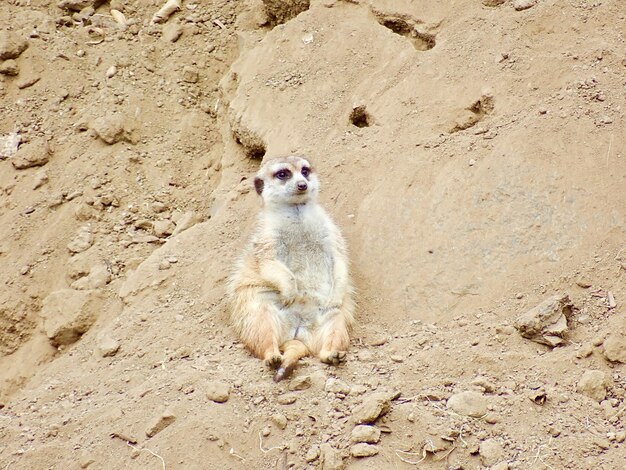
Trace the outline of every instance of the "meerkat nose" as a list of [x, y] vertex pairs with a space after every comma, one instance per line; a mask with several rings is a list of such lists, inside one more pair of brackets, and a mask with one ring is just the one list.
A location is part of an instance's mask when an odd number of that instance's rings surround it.
[[298, 182], [297, 187], [299, 191], [304, 191], [306, 190], [308, 186], [306, 182], [302, 181], [300, 182]]

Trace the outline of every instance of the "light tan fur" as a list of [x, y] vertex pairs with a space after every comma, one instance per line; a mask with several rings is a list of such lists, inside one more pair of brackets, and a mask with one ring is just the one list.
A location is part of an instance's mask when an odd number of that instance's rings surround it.
[[264, 162], [255, 179], [255, 187], [263, 199], [263, 209], [260, 213], [256, 230], [238, 263], [229, 284], [229, 293], [232, 301], [231, 320], [238, 335], [251, 352], [277, 370], [274, 380], [279, 381], [289, 374], [300, 358], [312, 354], [318, 356], [323, 362], [336, 365], [345, 360], [349, 342], [349, 331], [354, 321], [353, 290], [348, 273], [348, 257], [345, 242], [338, 228], [317, 201], [319, 180], [311, 165], [305, 158], [292, 156]]

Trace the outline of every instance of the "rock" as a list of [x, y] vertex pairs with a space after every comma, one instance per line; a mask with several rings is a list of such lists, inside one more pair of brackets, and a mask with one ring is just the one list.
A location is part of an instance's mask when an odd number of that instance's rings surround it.
[[441, 457], [436, 455], [444, 452], [449, 453], [448, 451], [452, 445], [450, 441], [445, 440], [439, 437], [433, 435], [429, 435], [423, 442], [422, 447], [424, 453], [432, 455], [437, 461]]
[[0, 136], [0, 159], [11, 157], [17, 153], [19, 145], [21, 141], [21, 136], [17, 133], [11, 133], [6, 135]]
[[605, 450], [609, 449], [611, 445], [609, 441], [607, 439], [597, 436], [593, 438], [593, 443], [598, 447], [603, 450]]
[[513, 0], [512, 4], [514, 8], [516, 11], [520, 11], [525, 10], [531, 8], [536, 5], [536, 0]]
[[592, 355], [593, 353], [593, 345], [588, 343], [587, 343], [585, 344], [584, 344], [578, 349], [576, 353], [576, 357], [580, 359], [588, 357]]
[[327, 376], [325, 372], [323, 370], [319, 369], [311, 373], [310, 378], [311, 376], [311, 380], [312, 386], [316, 388], [316, 389], [323, 390], [325, 386], [327, 380]]
[[206, 395], [208, 399], [217, 403], [223, 403], [228, 401], [230, 393], [230, 385], [226, 383], [218, 381], [211, 381], [206, 384]]
[[540, 388], [531, 389], [527, 394], [528, 398], [536, 404], [539, 405], [543, 405], [547, 402], [548, 397], [547, 393], [544, 387], [538, 387]]
[[117, 68], [115, 65], [111, 65], [107, 70], [105, 74], [107, 78], [111, 78], [117, 74]]
[[311, 387], [311, 380], [310, 376], [305, 375], [303, 376], [299, 376], [292, 379], [288, 385], [288, 389], [292, 391], [299, 391], [307, 389]]
[[16, 61], [12, 59], [7, 59], [9, 60], [6, 60], [0, 64], [0, 74], [2, 74], [10, 76], [14, 76], [18, 75], [19, 71], [19, 69]]
[[173, 236], [175, 236], [190, 228], [197, 223], [197, 217], [194, 211], [187, 211], [182, 215], [176, 223], [176, 227], [172, 233]]
[[139, 229], [147, 231], [152, 231], [154, 226], [153, 222], [147, 219], [138, 219], [134, 224], [135, 229]]
[[296, 395], [292, 393], [287, 393], [285, 394], [279, 395], [277, 398], [277, 402], [280, 404], [285, 405], [289, 405], [295, 403], [296, 399]]
[[43, 324], [45, 332], [53, 346], [69, 345], [77, 341], [93, 324], [96, 320], [99, 309], [95, 301], [99, 299], [92, 291], [77, 291], [69, 289], [63, 289], [49, 294], [43, 301], [43, 305], [40, 314], [43, 319]]
[[162, 38], [166, 41], [174, 43], [182, 36], [183, 32], [183, 28], [177, 23], [167, 23], [163, 28]]
[[365, 397], [361, 405], [357, 406], [352, 413], [352, 418], [356, 424], [370, 424], [376, 421], [381, 416], [388, 412], [391, 407], [391, 401], [398, 397], [399, 393], [395, 393], [378, 392]]
[[161, 23], [166, 22], [171, 15], [177, 11], [181, 10], [182, 6], [182, 0], [168, 0], [153, 16], [150, 23]]
[[111, 8], [110, 13], [113, 18], [120, 27], [125, 30], [128, 25], [128, 20], [127, 20], [125, 15], [120, 10], [113, 8]]
[[197, 83], [199, 79], [199, 73], [197, 69], [195, 67], [191, 66], [184, 66], [183, 68], [182, 75], [182, 80], [188, 83]]
[[479, 448], [479, 452], [481, 461], [484, 466], [489, 467], [499, 462], [503, 459], [504, 454], [504, 450], [501, 444], [497, 440], [493, 439], [486, 439], [480, 443]]
[[42, 166], [48, 163], [49, 159], [52, 154], [51, 148], [47, 142], [33, 142], [21, 146], [19, 150], [11, 162], [15, 169], [20, 170]]
[[99, 138], [109, 145], [122, 141], [134, 144], [137, 143], [138, 139], [134, 126], [130, 124], [129, 120], [124, 116], [120, 114], [112, 114], [102, 116], [94, 120], [90, 126]]
[[111, 9], [115, 9], [121, 12], [122, 12], [126, 10], [123, 0], [111, 0], [110, 3], [110, 7]]
[[577, 385], [577, 392], [587, 396], [599, 402], [605, 399], [608, 381], [604, 373], [599, 370], [586, 370], [583, 374]]
[[617, 307], [617, 303], [616, 302], [615, 297], [612, 291], [608, 291], [607, 294], [607, 299], [608, 307], [611, 309], [613, 309]]
[[41, 77], [39, 75], [33, 74], [31, 73], [30, 75], [26, 75], [18, 80], [16, 84], [19, 89], [24, 89], [29, 87], [33, 85], [39, 81]]
[[355, 396], [357, 396], [365, 394], [368, 390], [368, 389], [365, 385], [359, 384], [355, 384], [357, 385], [352, 386], [350, 390], [350, 395]]
[[337, 394], [341, 394], [346, 395], [350, 393], [351, 387], [347, 384], [341, 380], [332, 377], [327, 379], [324, 388], [325, 391]]
[[102, 357], [111, 357], [116, 355], [120, 348], [120, 342], [110, 337], [106, 336], [99, 341], [98, 348], [99, 352]]
[[79, 464], [81, 469], [85, 469], [89, 467], [92, 464], [96, 462], [96, 460], [90, 456], [84, 456], [80, 458]]
[[319, 446], [315, 445], [314, 444], [307, 452], [305, 456], [305, 460], [310, 463], [318, 459], [320, 454], [320, 450]]
[[146, 430], [145, 433], [147, 437], [152, 437], [162, 431], [176, 420], [176, 416], [170, 411], [166, 410], [163, 414], [155, 419], [149, 426]]
[[567, 333], [568, 329], [567, 321], [572, 314], [573, 305], [567, 295], [559, 295], [548, 299], [519, 317], [515, 322], [515, 328], [519, 331], [520, 335], [533, 341], [553, 347], [563, 343], [563, 336]]
[[478, 387], [485, 393], [494, 393], [497, 387], [495, 383], [484, 377], [478, 377], [473, 379], [471, 383], [473, 386]]
[[49, 177], [46, 171], [42, 170], [36, 174], [33, 186], [33, 189], [38, 189], [44, 185], [49, 182]]
[[21, 55], [28, 47], [28, 43], [26, 39], [11, 31], [3, 30], [0, 33], [0, 60], [15, 59]]
[[504, 0], [482, 0], [482, 4], [489, 7], [493, 7], [498, 6], [504, 3], [506, 1]]
[[465, 391], [452, 395], [447, 402], [447, 408], [460, 415], [474, 417], [478, 418], [484, 416], [487, 412], [487, 401], [483, 395], [474, 391]]
[[95, 0], [62, 0], [57, 4], [58, 8], [63, 9], [69, 11], [74, 11], [79, 12], [83, 9], [93, 5], [95, 2]]
[[615, 362], [626, 363], [626, 335], [623, 330], [611, 332], [603, 342], [604, 350], [604, 355], [608, 361]]
[[579, 287], [584, 288], [589, 288], [593, 285], [591, 281], [591, 280], [586, 277], [580, 276], [576, 281], [576, 283]]
[[288, 420], [287, 420], [286, 416], [280, 413], [276, 413], [271, 416], [271, 421], [275, 424], [277, 428], [283, 430], [286, 428]]
[[111, 274], [106, 264], [102, 263], [92, 267], [88, 275], [80, 278], [72, 283], [71, 288], [79, 290], [86, 290], [104, 288], [111, 280]]
[[344, 467], [342, 458], [338, 451], [333, 448], [330, 444], [326, 443], [320, 445], [320, 470], [342, 470]]
[[93, 245], [94, 241], [92, 232], [90, 226], [82, 226], [79, 230], [76, 236], [67, 246], [68, 250], [72, 253], [80, 253], [85, 251]]
[[74, 212], [75, 218], [80, 221], [86, 221], [96, 217], [97, 211], [90, 205], [82, 201], [76, 208]]
[[371, 340], [369, 344], [372, 346], [380, 346], [384, 345], [387, 341], [387, 337], [382, 335], [377, 335], [379, 336], [374, 336]]
[[378, 454], [379, 450], [377, 446], [365, 443], [357, 443], [350, 448], [350, 452], [353, 457], [359, 458], [372, 456]]
[[373, 444], [378, 443], [380, 439], [381, 433], [380, 429], [373, 426], [367, 425], [359, 425], [355, 426], [351, 433], [350, 440], [356, 443], [366, 443]]
[[175, 224], [171, 221], [166, 219], [164, 220], [159, 220], [154, 222], [153, 226], [153, 230], [155, 235], [161, 238], [167, 237], [173, 233], [175, 229]]
[[151, 204], [151, 209], [156, 213], [161, 213], [166, 211], [167, 209], [167, 205], [159, 201], [155, 201], [155, 202]]
[[161, 270], [165, 270], [170, 269], [171, 265], [168, 260], [162, 260], [159, 262], [158, 269]]

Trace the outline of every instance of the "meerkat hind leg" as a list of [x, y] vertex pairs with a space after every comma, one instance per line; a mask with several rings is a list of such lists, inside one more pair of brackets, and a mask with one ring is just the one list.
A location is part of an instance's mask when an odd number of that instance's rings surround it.
[[282, 347], [283, 351], [283, 360], [274, 377], [274, 382], [279, 382], [289, 375], [297, 363], [299, 359], [308, 355], [309, 354], [309, 350], [305, 344], [298, 340], [290, 340], [285, 342]]
[[279, 327], [277, 317], [277, 313], [272, 305], [264, 303], [256, 304], [254, 310], [256, 312], [251, 320], [247, 323], [245, 328], [241, 335], [244, 342], [255, 355], [264, 360], [267, 366], [274, 369], [279, 367], [283, 360], [279, 347], [280, 342], [279, 337]]
[[321, 345], [318, 356], [321, 361], [328, 364], [337, 365], [345, 361], [347, 356], [347, 351], [349, 344], [349, 337], [344, 318], [339, 313], [320, 328], [317, 343]]

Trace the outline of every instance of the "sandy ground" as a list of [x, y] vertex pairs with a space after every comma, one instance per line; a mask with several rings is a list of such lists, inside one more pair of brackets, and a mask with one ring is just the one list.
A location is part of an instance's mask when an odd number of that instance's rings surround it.
[[[0, 270], [0, 469], [409, 469], [618, 469], [626, 462], [626, 320], [623, 313], [626, 296], [626, 12], [621, 1], [477, 0], [442, 2], [398, 0], [183, 1], [181, 10], [152, 22], [162, 0], [4, 0], [0, 9]], [[289, 380], [276, 384], [265, 366], [242, 347], [229, 325], [225, 281], [252, 229], [260, 203], [251, 181], [263, 158], [294, 153], [310, 157], [322, 178], [321, 200], [348, 238], [357, 293], [357, 322], [347, 363], [334, 368], [307, 357]], [[538, 324], [535, 337], [524, 337], [523, 314]], [[531, 310], [546, 300], [567, 296], [555, 309]]]

